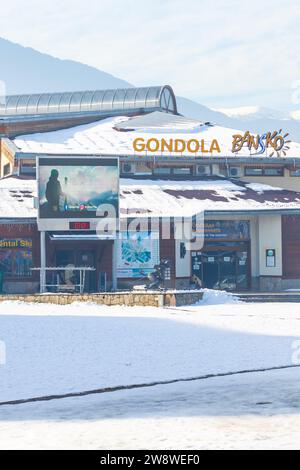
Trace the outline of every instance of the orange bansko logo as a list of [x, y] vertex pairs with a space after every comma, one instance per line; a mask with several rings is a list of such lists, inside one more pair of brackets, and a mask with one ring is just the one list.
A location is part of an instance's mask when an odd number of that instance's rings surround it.
[[261, 155], [265, 153], [269, 149], [271, 150], [270, 157], [274, 155], [280, 156], [281, 151], [285, 157], [286, 151], [290, 149], [288, 144], [292, 141], [290, 140], [286, 140], [290, 133], [283, 133], [282, 128], [278, 131], [264, 133], [263, 135], [251, 135], [249, 131], [245, 132], [243, 135], [239, 134], [233, 135], [232, 149], [232, 153], [237, 153], [242, 150], [242, 148], [246, 146], [251, 153], [254, 149], [254, 153], [251, 155]]

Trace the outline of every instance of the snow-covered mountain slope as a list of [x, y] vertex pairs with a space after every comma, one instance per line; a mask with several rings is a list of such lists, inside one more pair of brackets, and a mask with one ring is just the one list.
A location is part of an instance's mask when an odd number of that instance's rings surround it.
[[209, 121], [220, 126], [255, 132], [262, 134], [268, 131], [272, 131], [282, 129], [290, 134], [291, 139], [296, 142], [300, 142], [300, 110], [292, 114], [285, 112], [273, 110], [261, 107], [248, 107], [228, 108], [212, 109], [185, 98], [179, 97], [177, 100], [179, 112], [188, 117], [205, 121]]
[[71, 60], [62, 60], [40, 52], [30, 48], [19, 45], [4, 39], [0, 37], [0, 55], [1, 59], [0, 80], [4, 82], [7, 94], [18, 94], [40, 92], [73, 91], [85, 89], [101, 89], [134, 86], [129, 83], [110, 74], [102, 71], [90, 66]]
[[247, 121], [253, 119], [277, 119], [284, 120], [291, 119], [291, 113], [287, 111], [282, 111], [264, 107], [256, 106], [242, 106], [238, 107], [220, 108], [215, 111], [217, 111], [227, 115], [229, 117], [236, 118]]

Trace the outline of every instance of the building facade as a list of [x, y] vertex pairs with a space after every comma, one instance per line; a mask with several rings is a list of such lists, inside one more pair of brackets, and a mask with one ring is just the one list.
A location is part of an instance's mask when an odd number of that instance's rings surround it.
[[[171, 88], [167, 86], [136, 89], [20, 96], [8, 98], [5, 108], [1, 109], [0, 176], [0, 270], [3, 274], [2, 292], [37, 292], [42, 284], [39, 269], [43, 261], [51, 270], [47, 274], [46, 283], [51, 291], [76, 288], [80, 274], [71, 267], [90, 267], [84, 278], [84, 289], [91, 292], [99, 292], [115, 288], [128, 289], [149, 283], [148, 276], [163, 259], [169, 262], [165, 277], [165, 286], [175, 288], [203, 287], [233, 291], [261, 290], [270, 291], [300, 288], [300, 145], [292, 143], [288, 152], [281, 151], [271, 158], [269, 149], [258, 155], [246, 147], [239, 153], [232, 153], [231, 143], [233, 134], [239, 132], [200, 122], [178, 115], [175, 96]], [[99, 239], [96, 233], [83, 224], [76, 230], [55, 231], [47, 230], [44, 236], [46, 259], [42, 260], [41, 237], [38, 227], [36, 199], [37, 195], [36, 173], [37, 159], [57, 157], [117, 157], [120, 163], [120, 208], [121, 228], [115, 240]], [[182, 220], [190, 227], [189, 238], [182, 234]], [[202, 224], [199, 236], [198, 217]]]

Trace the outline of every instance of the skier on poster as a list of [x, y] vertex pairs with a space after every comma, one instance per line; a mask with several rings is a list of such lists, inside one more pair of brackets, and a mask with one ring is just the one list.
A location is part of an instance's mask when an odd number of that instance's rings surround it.
[[59, 174], [58, 170], [54, 169], [52, 169], [51, 174], [47, 183], [45, 196], [47, 201], [49, 210], [52, 212], [59, 212], [60, 208], [59, 209], [60, 197], [64, 197], [64, 194], [61, 187], [60, 181], [58, 180]]

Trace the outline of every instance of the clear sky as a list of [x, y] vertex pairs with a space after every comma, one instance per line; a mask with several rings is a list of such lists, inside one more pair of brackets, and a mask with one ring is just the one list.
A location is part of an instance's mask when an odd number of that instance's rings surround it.
[[126, 80], [135, 85], [145, 85], [169, 83], [174, 87], [176, 94], [190, 98], [212, 107], [251, 105], [260, 105], [284, 109], [300, 109], [293, 102], [294, 88], [300, 85], [300, 0], [290, 0], [112, 0], [11, 0], [1, 3], [0, 26], [0, 36], [61, 58], [73, 59], [96, 67]]

